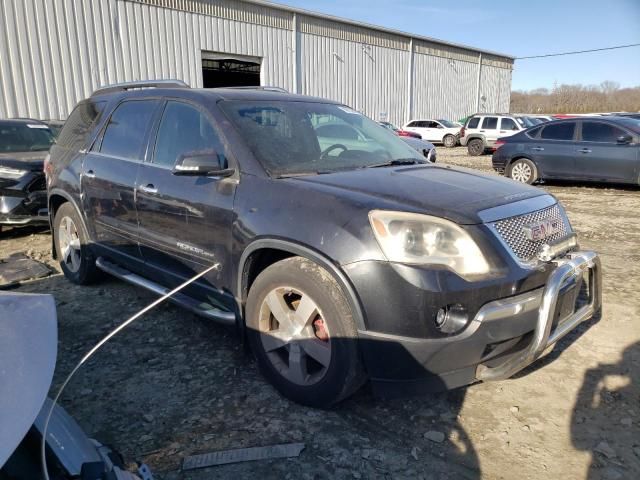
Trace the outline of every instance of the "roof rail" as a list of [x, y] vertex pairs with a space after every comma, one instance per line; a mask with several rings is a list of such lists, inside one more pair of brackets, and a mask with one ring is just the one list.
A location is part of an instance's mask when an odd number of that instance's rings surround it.
[[290, 93], [285, 89], [280, 87], [274, 86], [232, 86], [228, 87], [217, 87], [220, 88], [234, 89], [253, 90], [259, 90], [276, 92], [283, 93]]
[[154, 88], [189, 88], [189, 85], [180, 80], [174, 79], [169, 79], [165, 80], [156, 80], [138, 81], [126, 82], [102, 86], [95, 90], [92, 94], [92, 96], [96, 95], [116, 92], [121, 91], [126, 91], [131, 89]]

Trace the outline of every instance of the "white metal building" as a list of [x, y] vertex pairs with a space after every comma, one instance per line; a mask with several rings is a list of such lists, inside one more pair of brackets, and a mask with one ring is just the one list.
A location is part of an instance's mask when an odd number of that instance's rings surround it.
[[410, 118], [423, 117], [456, 119], [478, 111], [508, 111], [514, 58], [437, 40], [255, 0], [0, 0], [0, 118], [27, 117], [46, 119], [64, 119], [79, 99], [86, 98], [97, 86], [124, 81], [167, 78], [178, 78], [195, 87], [241, 84], [257, 84], [279, 86], [293, 92], [339, 100], [375, 119], [401, 124]]

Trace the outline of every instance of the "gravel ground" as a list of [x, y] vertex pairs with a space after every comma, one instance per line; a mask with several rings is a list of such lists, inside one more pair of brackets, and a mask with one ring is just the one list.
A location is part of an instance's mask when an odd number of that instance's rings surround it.
[[[544, 358], [511, 380], [476, 385], [447, 393], [387, 402], [373, 397], [367, 388], [330, 411], [311, 410], [282, 399], [265, 381], [233, 333], [169, 305], [162, 306], [114, 339], [84, 368], [68, 388], [61, 402], [91, 435], [117, 447], [127, 459], [148, 462], [158, 479], [258, 478], [273, 479], [352, 478], [624, 479], [640, 478], [640, 328], [638, 321], [640, 310], [640, 227], [638, 220], [640, 189], [567, 184], [542, 184], [564, 203], [583, 247], [601, 252], [604, 270], [604, 316], [598, 324], [581, 326]], [[117, 324], [155, 298], [146, 292], [108, 278], [92, 287], [75, 287], [59, 275], [21, 285], [18, 291], [52, 293], [57, 300], [60, 328], [59, 355], [55, 382], [59, 383], [85, 351]], [[298, 458], [236, 464], [189, 472], [179, 470], [184, 456], [218, 450], [283, 443], [304, 441], [306, 448]], [[48, 232], [35, 229], [8, 230], [0, 234], [0, 259], [18, 251], [55, 266], [49, 255], [50, 239]], [[438, 162], [490, 171], [490, 156], [468, 157], [464, 148], [439, 149]]]

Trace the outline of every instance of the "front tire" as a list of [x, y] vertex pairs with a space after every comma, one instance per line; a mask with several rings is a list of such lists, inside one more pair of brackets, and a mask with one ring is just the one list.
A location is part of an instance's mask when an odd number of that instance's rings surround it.
[[71, 203], [64, 203], [57, 210], [54, 218], [53, 227], [54, 244], [61, 269], [67, 279], [76, 284], [83, 285], [91, 283], [99, 277], [99, 272], [95, 265], [95, 259], [89, 247], [89, 241], [82, 227], [82, 220], [74, 207]]
[[453, 135], [448, 134], [450, 135], [446, 135], [443, 139], [443, 143], [446, 148], [452, 148], [456, 146], [457, 142], [457, 138]]
[[282, 395], [300, 404], [315, 407], [326, 408], [353, 394], [366, 379], [360, 358], [357, 343], [357, 333], [352, 313], [345, 295], [333, 277], [319, 265], [300, 257], [291, 257], [273, 264], [260, 273], [252, 285], [248, 295], [246, 310], [246, 322], [248, 339], [262, 373]]
[[483, 154], [485, 149], [483, 140], [475, 138], [477, 139], [474, 139], [470, 140], [467, 146], [469, 155], [474, 156], [478, 156], [482, 154]]
[[509, 167], [508, 172], [508, 177], [519, 182], [529, 184], [533, 184], [538, 178], [538, 174], [536, 166], [533, 162], [525, 158], [515, 160]]

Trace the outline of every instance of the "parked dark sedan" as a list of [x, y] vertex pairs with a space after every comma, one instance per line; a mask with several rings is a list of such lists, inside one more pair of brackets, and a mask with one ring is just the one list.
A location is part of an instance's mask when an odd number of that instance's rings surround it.
[[492, 157], [493, 169], [517, 181], [530, 184], [540, 179], [557, 179], [638, 184], [640, 183], [640, 120], [626, 117], [581, 117], [556, 121], [531, 128], [509, 137], [500, 138], [496, 143], [496, 150]]
[[30, 223], [48, 223], [46, 193], [46, 183], [43, 168], [43, 163], [49, 149], [54, 142], [54, 137], [49, 127], [43, 122], [25, 119], [17, 120], [0, 120], [0, 229], [5, 225], [22, 225]]

